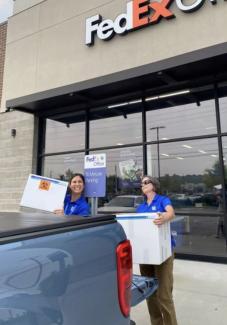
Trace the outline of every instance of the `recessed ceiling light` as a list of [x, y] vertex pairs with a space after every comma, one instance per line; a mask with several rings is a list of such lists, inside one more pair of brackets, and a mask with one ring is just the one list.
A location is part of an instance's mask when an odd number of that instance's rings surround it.
[[215, 129], [217, 127], [213, 126], [211, 126], [209, 127], [204, 128], [208, 130], [211, 129]]
[[153, 97], [149, 97], [145, 98], [145, 101], [150, 101], [159, 99], [159, 96], [151, 96]]
[[157, 96], [153, 96], [145, 98], [145, 101], [150, 101], [164, 98], [169, 97], [177, 96], [180, 95], [190, 93], [190, 90], [188, 89], [186, 90], [184, 90], [170, 93], [162, 94]]
[[175, 92], [165, 94], [161, 95], [159, 95], [159, 98], [163, 98], [175, 96], [183, 94], [186, 94], [190, 92], [189, 88], [188, 90], [186, 90]]
[[181, 146], [189, 149], [192, 149], [192, 147], [188, 145], [183, 145]]
[[133, 100], [128, 103], [128, 104], [132, 104], [141, 103], [142, 101], [142, 99], [137, 99], [139, 100]]
[[120, 107], [129, 105], [139, 103], [143, 102], [142, 101], [142, 99], [137, 99], [135, 100], [131, 100], [133, 101], [119, 103], [110, 105], [107, 106], [108, 109]]
[[112, 109], [110, 108], [115, 108], [124, 106], [128, 105], [128, 102], [123, 102], [125, 103], [120, 103], [107, 106], [107, 108]]

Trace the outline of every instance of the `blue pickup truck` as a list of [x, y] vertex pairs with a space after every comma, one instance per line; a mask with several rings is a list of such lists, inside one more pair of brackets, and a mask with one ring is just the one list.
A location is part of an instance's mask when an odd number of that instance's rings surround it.
[[155, 291], [157, 287], [157, 281], [153, 279], [148, 279], [137, 276], [132, 277], [132, 266], [131, 247], [121, 226], [117, 222], [114, 216], [83, 217], [60, 217], [52, 214], [42, 213], [5, 213], [1, 212], [0, 218], [0, 324], [9, 325], [127, 325], [134, 324], [130, 318], [130, 307], [137, 304]]

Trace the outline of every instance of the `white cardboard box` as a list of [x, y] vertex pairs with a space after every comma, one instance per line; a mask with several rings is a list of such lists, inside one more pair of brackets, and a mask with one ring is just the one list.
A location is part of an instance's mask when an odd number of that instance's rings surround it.
[[23, 194], [20, 205], [26, 207], [48, 211], [52, 212], [56, 209], [59, 209], [63, 208], [63, 204], [68, 184], [67, 182], [49, 178], [36, 175], [30, 174], [27, 181]]
[[132, 246], [133, 263], [138, 264], [153, 264], [158, 265], [165, 261], [172, 254], [171, 245], [170, 222], [168, 222], [160, 226], [155, 225], [153, 222], [154, 218], [157, 217], [157, 213], [130, 213], [126, 214], [119, 214], [116, 216], [118, 221], [122, 226], [125, 232], [127, 237], [130, 241]]

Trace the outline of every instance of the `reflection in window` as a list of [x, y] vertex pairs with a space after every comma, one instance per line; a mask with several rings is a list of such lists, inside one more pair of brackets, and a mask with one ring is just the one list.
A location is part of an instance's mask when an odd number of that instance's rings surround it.
[[[166, 192], [172, 198], [175, 208], [189, 207], [204, 208], [208, 208], [217, 209], [216, 185], [220, 184], [220, 169], [217, 139], [214, 139], [208, 139], [161, 144], [160, 145], [160, 155], [157, 157], [156, 145], [148, 146], [148, 172], [157, 177], [158, 173], [160, 172], [160, 182], [161, 180], [162, 191]], [[158, 170], [158, 157], [160, 161], [160, 171]]]
[[47, 120], [46, 129], [46, 135], [45, 152], [47, 153], [56, 152], [60, 152], [72, 150], [80, 150], [85, 148], [85, 122], [70, 124], [66, 124], [58, 122], [51, 120]]
[[80, 172], [78, 173], [83, 173], [84, 167], [84, 153], [81, 153], [77, 154], [72, 154], [60, 155], [45, 157], [44, 164], [44, 176], [57, 179], [68, 180], [75, 173]]
[[225, 176], [226, 190], [227, 188], [227, 137], [223, 137], [222, 140], [223, 156], [224, 163], [225, 169]]
[[214, 100], [207, 101], [201, 102], [199, 107], [195, 104], [190, 104], [173, 107], [170, 107], [165, 109], [148, 111], [147, 114], [147, 137], [148, 141], [157, 141], [157, 137], [159, 137], [159, 140], [165, 140], [173, 138], [180, 138], [187, 137], [210, 134], [213, 134], [217, 132], [216, 122], [215, 115], [215, 105]]
[[91, 152], [91, 154], [96, 154], [105, 152], [107, 161], [107, 194], [105, 200], [100, 200], [101, 206], [105, 201], [108, 202], [113, 198], [118, 195], [134, 194], [141, 195], [140, 184], [141, 175], [143, 174], [142, 147], [132, 147], [130, 148], [122, 148], [102, 151], [98, 152], [98, 151]]
[[[161, 191], [167, 194], [170, 198], [176, 212], [176, 217], [171, 223], [171, 230], [175, 234], [176, 242], [176, 253], [183, 253], [197, 255], [222, 256], [226, 256], [225, 241], [223, 234], [222, 222], [223, 218], [221, 207], [220, 182], [221, 182], [217, 138], [215, 138], [160, 144], [160, 173]], [[148, 152], [148, 156], [151, 160], [148, 165], [149, 173], [156, 172], [158, 168], [157, 145], [152, 145], [147, 148]]]
[[221, 132], [227, 132], [227, 98], [225, 97], [226, 98], [221, 98], [219, 99], [220, 111], [221, 130]]
[[126, 119], [122, 116], [124, 115], [115, 117], [97, 120], [90, 121], [90, 147], [96, 147], [127, 144], [141, 142], [142, 140], [142, 116], [139, 112], [135, 114], [128, 114]]
[[134, 205], [134, 199], [129, 197], [128, 197], [119, 196], [114, 198], [105, 206], [114, 206], [129, 207], [133, 207]]

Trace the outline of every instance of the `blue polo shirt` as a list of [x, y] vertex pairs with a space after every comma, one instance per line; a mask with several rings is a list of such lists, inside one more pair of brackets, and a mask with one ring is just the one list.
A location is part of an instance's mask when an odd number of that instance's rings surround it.
[[166, 207], [167, 205], [171, 205], [172, 207], [172, 204], [169, 198], [168, 197], [157, 194], [155, 194], [155, 195], [151, 203], [151, 204], [148, 205], [146, 201], [138, 206], [137, 211], [138, 213], [149, 212], [155, 212], [153, 213], [160, 212], [164, 212], [166, 211]]
[[90, 212], [90, 208], [85, 198], [82, 196], [78, 199], [75, 201], [71, 202], [71, 195], [66, 195], [64, 202], [64, 214], [67, 215], [76, 215], [85, 216], [89, 216]]
[[[138, 206], [137, 211], [137, 213], [151, 212], [155, 213], [157, 212], [161, 212], [161, 213], [166, 211], [166, 206], [170, 205], [172, 206], [171, 200], [168, 197], [157, 194], [156, 193], [151, 203], [148, 205], [146, 201]], [[171, 242], [172, 248], [176, 246], [176, 243], [174, 238], [172, 234], [171, 237]]]

